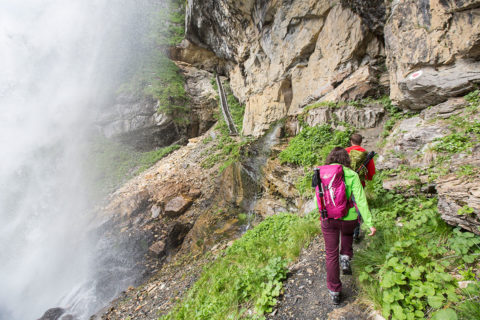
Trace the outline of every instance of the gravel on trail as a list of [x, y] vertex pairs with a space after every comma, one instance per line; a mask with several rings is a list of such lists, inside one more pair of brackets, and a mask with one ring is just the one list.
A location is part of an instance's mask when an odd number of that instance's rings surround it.
[[321, 320], [325, 319], [332, 320], [360, 320], [373, 318], [371, 309], [357, 301], [357, 290], [355, 286], [355, 280], [352, 275], [341, 275], [342, 287], [342, 303], [338, 306], [334, 305], [329, 295], [326, 282], [325, 252], [323, 238], [320, 234], [313, 240], [309, 247], [303, 250], [297, 262], [291, 266], [284, 287], [284, 293], [278, 298], [278, 302], [272, 313], [265, 317], [269, 320]]

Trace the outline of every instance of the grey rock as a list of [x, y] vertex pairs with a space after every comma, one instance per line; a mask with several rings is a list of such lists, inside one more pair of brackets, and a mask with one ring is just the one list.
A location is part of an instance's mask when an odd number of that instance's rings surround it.
[[[480, 185], [478, 182], [480, 178], [480, 174], [477, 170], [473, 176], [460, 176], [454, 173], [439, 178], [436, 182], [436, 188], [438, 192], [438, 209], [443, 220], [452, 225], [457, 226], [469, 231], [480, 235]], [[480, 169], [480, 153], [478, 149], [474, 153], [467, 158], [464, 158], [452, 165], [453, 172], [461, 166], [467, 164]], [[473, 209], [473, 213], [459, 214], [459, 210], [466, 205]]]
[[480, 35], [480, 0], [456, 1], [426, 1], [404, 0], [391, 2], [387, 11], [387, 20], [384, 31], [386, 63], [390, 76], [390, 98], [404, 109], [420, 110], [445, 101], [449, 98], [462, 95], [473, 88], [473, 84], [479, 81]]
[[434, 139], [442, 137], [449, 132], [447, 124], [440, 122], [429, 123], [418, 116], [405, 119], [398, 124], [387, 139], [387, 143], [380, 153], [384, 156], [379, 158], [377, 162], [378, 169], [391, 169], [395, 168], [400, 164], [404, 164], [416, 167], [428, 165], [432, 159], [429, 156], [428, 149], [435, 143]]
[[474, 62], [460, 61], [450, 66], [445, 66], [439, 68], [427, 67], [414, 71], [398, 82], [400, 89], [403, 94], [403, 99], [398, 101], [400, 105], [413, 110], [420, 110], [437, 104], [445, 101], [451, 97], [457, 97], [465, 94], [475, 89], [475, 84], [480, 82], [480, 62]]
[[385, 111], [381, 104], [369, 104], [366, 106], [361, 108], [357, 108], [353, 106], [348, 106], [335, 109], [327, 107], [320, 107], [309, 111], [305, 119], [306, 123], [311, 126], [333, 123], [344, 122], [348, 123], [358, 128], [372, 128], [378, 125], [382, 121]]
[[431, 120], [437, 118], [441, 118], [445, 119], [451, 117], [451, 116], [460, 114], [463, 110], [467, 103], [464, 98], [453, 98], [430, 108], [424, 109], [419, 116], [425, 120]]
[[161, 210], [161, 207], [156, 205], [154, 205], [153, 207], [152, 205], [151, 211], [152, 215], [152, 219], [153, 219], [157, 218], [160, 214]]

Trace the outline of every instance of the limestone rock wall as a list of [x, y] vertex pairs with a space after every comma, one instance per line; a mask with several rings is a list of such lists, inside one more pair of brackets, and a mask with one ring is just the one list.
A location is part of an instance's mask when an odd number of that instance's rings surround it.
[[[290, 1], [249, 1], [240, 3], [226, 0], [220, 1], [208, 1], [188, 0], [186, 38], [197, 45], [211, 50], [218, 56], [228, 61], [227, 70], [234, 93], [247, 106], [243, 126], [244, 134], [257, 136], [262, 134], [272, 122], [286, 116], [300, 113], [303, 107], [322, 98], [347, 100], [358, 99], [371, 92], [376, 87], [384, 52], [383, 44], [376, 31], [368, 26], [368, 19], [356, 13], [349, 6], [329, 1], [298, 0]], [[363, 12], [361, 7], [355, 7], [356, 12]], [[360, 81], [362, 88], [357, 90], [357, 85]]]

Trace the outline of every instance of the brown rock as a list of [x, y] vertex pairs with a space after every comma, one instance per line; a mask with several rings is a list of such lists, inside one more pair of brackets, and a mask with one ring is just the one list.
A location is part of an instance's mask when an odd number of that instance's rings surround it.
[[367, 96], [376, 94], [378, 90], [378, 82], [375, 71], [368, 65], [362, 67], [357, 70], [332, 91], [321, 98], [320, 101], [348, 101], [359, 100]]
[[167, 216], [172, 217], [177, 217], [181, 215], [192, 205], [193, 201], [192, 199], [185, 197], [184, 198], [183, 194], [172, 199], [166, 203], [164, 211]]
[[156, 255], [157, 256], [164, 255], [165, 253], [166, 246], [165, 241], [157, 241], [149, 247], [149, 251]]
[[223, 60], [218, 58], [213, 52], [204, 48], [200, 47], [185, 39], [178, 45], [170, 49], [170, 55], [171, 59], [178, 61], [186, 62], [194, 67], [212, 72], [217, 72], [223, 68], [225, 64]]

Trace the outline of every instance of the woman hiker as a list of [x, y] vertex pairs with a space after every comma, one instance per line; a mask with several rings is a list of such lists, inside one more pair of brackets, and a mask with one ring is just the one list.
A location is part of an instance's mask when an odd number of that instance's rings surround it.
[[[323, 234], [325, 244], [327, 277], [327, 286], [334, 304], [339, 304], [341, 301], [341, 296], [342, 284], [340, 280], [340, 272], [339, 267], [341, 267], [343, 274], [352, 274], [350, 263], [353, 256], [353, 233], [358, 224], [358, 216], [354, 205], [347, 211], [346, 215], [337, 219], [329, 218], [325, 218], [321, 219], [321, 227]], [[326, 158], [326, 165], [338, 164], [342, 165], [345, 187], [346, 199], [351, 199], [352, 194], [357, 207], [361, 214], [364, 223], [370, 230], [369, 236], [373, 236], [376, 230], [372, 223], [371, 214], [369, 210], [364, 190], [358, 175], [350, 167], [350, 158], [348, 152], [344, 149], [340, 147], [335, 147]]]

